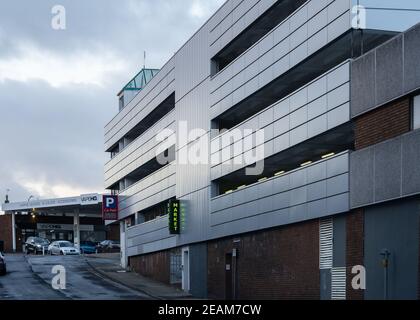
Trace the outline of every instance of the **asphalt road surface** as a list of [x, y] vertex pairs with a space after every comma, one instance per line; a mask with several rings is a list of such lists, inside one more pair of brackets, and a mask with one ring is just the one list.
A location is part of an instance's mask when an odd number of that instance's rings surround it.
[[[6, 259], [8, 272], [6, 276], [0, 276], [0, 300], [60, 300], [64, 299], [85, 300], [129, 300], [150, 299], [147, 295], [133, 290], [102, 277], [93, 270], [87, 263], [83, 256], [37, 256], [7, 255]], [[56, 290], [52, 288], [51, 281], [55, 275], [52, 272], [52, 268], [57, 265], [61, 265], [65, 267], [66, 279], [66, 289], [62, 290]]]

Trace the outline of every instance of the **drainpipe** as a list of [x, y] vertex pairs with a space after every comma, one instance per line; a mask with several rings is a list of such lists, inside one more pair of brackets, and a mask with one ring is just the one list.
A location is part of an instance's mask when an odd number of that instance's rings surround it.
[[382, 262], [384, 269], [384, 279], [383, 277], [384, 285], [384, 300], [388, 300], [388, 289], [389, 283], [388, 285], [389, 279], [388, 271], [389, 269], [389, 257], [391, 253], [390, 253], [388, 249], [383, 249], [380, 254], [383, 257]]

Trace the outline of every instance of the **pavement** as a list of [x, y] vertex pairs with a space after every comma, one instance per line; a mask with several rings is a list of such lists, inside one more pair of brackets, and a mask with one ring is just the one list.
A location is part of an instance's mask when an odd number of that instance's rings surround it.
[[[184, 299], [192, 297], [178, 289], [121, 269], [119, 265], [119, 253], [115, 254], [100, 254], [89, 256], [48, 256], [16, 254], [9, 254], [5, 255], [7, 266], [7, 274], [0, 277], [0, 300], [145, 300], [168, 299]], [[52, 281], [55, 276], [52, 272], [53, 266], [63, 266], [65, 271], [65, 289], [55, 290], [52, 285]]]
[[163, 300], [173, 300], [192, 299], [191, 295], [177, 288], [154, 280], [136, 273], [122, 269], [120, 265], [120, 257], [119, 253], [114, 254], [110, 253], [111, 254], [104, 254], [86, 255], [86, 262], [99, 274], [115, 282], [137, 291], [145, 294], [154, 299]]

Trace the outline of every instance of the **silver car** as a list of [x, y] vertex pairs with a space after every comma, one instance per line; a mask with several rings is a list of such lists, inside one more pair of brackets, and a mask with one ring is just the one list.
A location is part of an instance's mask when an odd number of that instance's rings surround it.
[[80, 250], [75, 247], [74, 248], [74, 244], [68, 241], [56, 241], [52, 243], [51, 243], [49, 247], [48, 246], [48, 251], [50, 255], [80, 255]]

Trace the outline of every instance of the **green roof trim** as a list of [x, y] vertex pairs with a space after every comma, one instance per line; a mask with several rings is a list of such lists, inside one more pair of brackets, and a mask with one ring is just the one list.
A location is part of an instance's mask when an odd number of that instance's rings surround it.
[[129, 81], [125, 87], [121, 90], [119, 94], [124, 91], [134, 91], [143, 89], [147, 84], [160, 70], [158, 69], [142, 69], [133, 79]]

